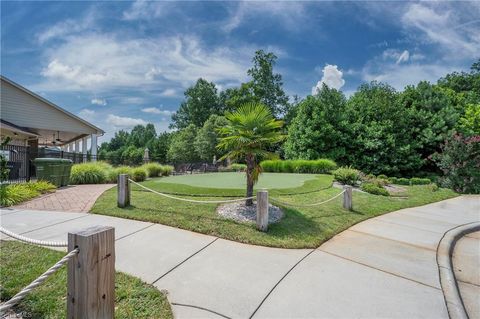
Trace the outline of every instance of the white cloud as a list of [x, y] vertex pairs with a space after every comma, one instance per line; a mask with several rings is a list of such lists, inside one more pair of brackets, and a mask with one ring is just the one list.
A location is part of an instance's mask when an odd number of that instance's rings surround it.
[[96, 114], [96, 112], [92, 110], [88, 109], [84, 108], [86, 109], [82, 109], [78, 114], [80, 117], [88, 121], [91, 121], [94, 117]]
[[396, 63], [397, 64], [399, 64], [403, 62], [407, 62], [409, 60], [410, 54], [409, 56], [409, 52], [408, 50], [404, 50], [400, 55], [397, 60]]
[[[248, 24], [250, 20], [256, 19], [258, 17], [263, 20], [272, 19], [277, 19], [281, 23], [278, 25], [282, 26], [289, 31], [298, 31], [303, 26], [307, 24], [306, 21], [308, 18], [306, 7], [309, 4], [305, 2], [283, 1], [240, 1], [233, 9], [222, 29], [227, 32], [230, 32], [244, 24]], [[302, 24], [298, 22], [302, 20]]]
[[126, 10], [123, 13], [123, 19], [128, 20], [147, 20], [164, 16], [167, 12], [168, 3], [163, 2], [159, 1], [155, 1], [137, 0]]
[[[109, 34], [89, 34], [82, 36], [74, 36], [66, 37], [64, 42], [59, 45], [48, 50], [46, 54], [47, 62], [42, 71], [45, 80], [36, 86], [35, 90], [78, 90], [93, 89], [97, 90], [125, 87], [140, 87], [164, 85], [177, 85], [181, 87], [187, 87], [201, 77], [217, 83], [228, 82], [234, 82], [238, 83], [246, 79], [246, 70], [250, 64], [250, 60], [254, 49], [249, 47], [235, 48], [219, 47], [206, 49], [197, 37], [187, 36], [181, 36], [141, 39], [128, 39]], [[174, 92], [170, 88], [163, 93], [167, 96], [171, 96]]]
[[42, 44], [50, 40], [81, 32], [89, 29], [94, 28], [94, 24], [96, 16], [95, 11], [89, 11], [83, 18], [78, 20], [68, 19], [55, 24], [41, 31], [36, 34], [36, 38], [39, 43]]
[[105, 106], [107, 105], [107, 103], [106, 99], [94, 98], [91, 100], [91, 104], [93, 104]]
[[323, 75], [321, 80], [317, 82], [316, 86], [312, 87], [312, 95], [315, 95], [322, 87], [324, 83], [329, 87], [339, 90], [340, 88], [344, 86], [345, 82], [343, 78], [343, 72], [338, 69], [337, 65], [333, 65], [327, 64], [322, 71]]
[[106, 122], [111, 125], [112, 125], [117, 128], [130, 128], [136, 125], [145, 125], [148, 123], [142, 119], [138, 119], [134, 118], [117, 116], [118, 115], [109, 114], [107, 117]]
[[143, 108], [141, 111], [145, 113], [158, 114], [160, 114], [166, 116], [170, 116], [175, 112], [167, 110], [162, 110], [158, 108], [154, 107], [149, 107], [147, 108]]
[[176, 96], [176, 91], [177, 90], [169, 88], [171, 89], [166, 89], [159, 94], [162, 96], [167, 97], [171, 97]]
[[446, 52], [456, 58], [476, 58], [480, 49], [480, 39], [478, 25], [470, 22], [477, 20], [480, 13], [480, 5], [467, 2], [458, 4], [444, 3], [434, 3], [416, 3], [410, 4], [401, 18], [404, 28], [408, 31], [413, 31], [422, 37], [421, 39], [427, 43], [439, 45]]

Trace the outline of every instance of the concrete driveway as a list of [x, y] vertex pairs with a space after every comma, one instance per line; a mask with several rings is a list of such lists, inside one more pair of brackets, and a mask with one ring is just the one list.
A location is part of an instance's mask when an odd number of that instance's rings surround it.
[[[462, 196], [456, 198], [420, 207], [405, 209], [359, 223], [314, 250], [310, 249], [290, 250], [247, 245], [161, 225], [90, 214], [37, 211], [3, 210], [0, 215], [2, 227], [32, 238], [47, 240], [66, 240], [67, 231], [94, 225], [110, 225], [116, 228], [117, 269], [139, 277], [161, 289], [168, 290], [176, 318], [448, 318], [439, 279], [435, 256], [438, 243], [446, 231], [459, 225], [480, 220], [480, 196]], [[479, 291], [477, 287], [468, 291]]]

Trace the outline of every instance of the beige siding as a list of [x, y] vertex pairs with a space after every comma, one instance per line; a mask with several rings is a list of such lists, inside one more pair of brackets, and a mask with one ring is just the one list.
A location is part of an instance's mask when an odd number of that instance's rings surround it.
[[43, 129], [50, 130], [71, 132], [83, 134], [94, 134], [98, 131], [76, 119], [71, 117], [59, 110], [10, 84], [2, 80], [1, 83], [1, 91], [0, 110], [1, 118], [18, 126], [36, 129]]

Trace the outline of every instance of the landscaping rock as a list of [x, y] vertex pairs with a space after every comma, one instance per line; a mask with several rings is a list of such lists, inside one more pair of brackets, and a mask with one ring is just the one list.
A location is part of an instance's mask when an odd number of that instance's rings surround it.
[[[256, 222], [256, 202], [251, 206], [246, 206], [244, 201], [241, 202], [237, 202], [220, 205], [217, 209], [217, 213], [221, 216], [225, 218], [230, 219], [241, 222]], [[277, 222], [283, 217], [283, 211], [279, 207], [269, 204], [269, 216], [268, 220], [269, 224]]]

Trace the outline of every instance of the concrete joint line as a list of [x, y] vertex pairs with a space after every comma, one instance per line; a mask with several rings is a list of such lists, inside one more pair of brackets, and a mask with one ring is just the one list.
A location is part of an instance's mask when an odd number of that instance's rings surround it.
[[[397, 240], [381, 236], [369, 233], [356, 230], [348, 229], [348, 231], [356, 232], [357, 233], [366, 235], [382, 239], [396, 242], [413, 247], [420, 249], [431, 251], [435, 251], [435, 249], [431, 249], [426, 247], [417, 245], [399, 240]], [[440, 233], [436, 233], [437, 235]]]
[[458, 283], [454, 273], [453, 263], [452, 258], [455, 246], [459, 239], [468, 234], [480, 230], [480, 222], [471, 222], [473, 223], [464, 224], [448, 230], [442, 237], [437, 247], [437, 251], [436, 258], [438, 267], [440, 282], [449, 316], [452, 319], [467, 319], [469, 318], [459, 290]]
[[220, 238], [217, 237], [209, 243], [191, 255], [169, 270], [151, 283], [152, 285], [154, 284], [167, 275], [180, 266], [193, 257], [199, 253], [204, 250]]
[[361, 265], [381, 272], [400, 278], [420, 284], [424, 286], [438, 290], [440, 290], [440, 288], [436, 287], [430, 285], [410, 278], [403, 276], [384, 270], [377, 268], [367, 264], [350, 259], [330, 252], [329, 251], [325, 251], [319, 248], [318, 250], [322, 252], [342, 259]]
[[224, 318], [228, 319], [232, 319], [232, 318], [215, 311], [202, 307], [193, 305], [178, 303], [172, 302], [171, 304], [175, 306], [177, 306], [188, 307], [197, 309], [209, 312], [217, 315]]
[[317, 249], [313, 249], [304, 256], [287, 271], [272, 288], [263, 299], [251, 315], [250, 315], [249, 319], [253, 318], [254, 316], [266, 300], [270, 295], [283, 280], [285, 278], [286, 278], [289, 273], [298, 265], [316, 250]]
[[138, 233], [146, 229], [155, 225], [156, 225], [155, 223], [151, 223], [151, 224], [145, 227], [131, 233], [125, 235], [114, 240], [117, 241], [118, 241], [125, 238]]
[[21, 235], [25, 234], [39, 230], [47, 228], [53, 226], [57, 225], [71, 221], [82, 218], [85, 218], [89, 216], [90, 215], [84, 215], [86, 216], [81, 216], [70, 219], [55, 223], [46, 226], [40, 227], [35, 229], [20, 233]]

